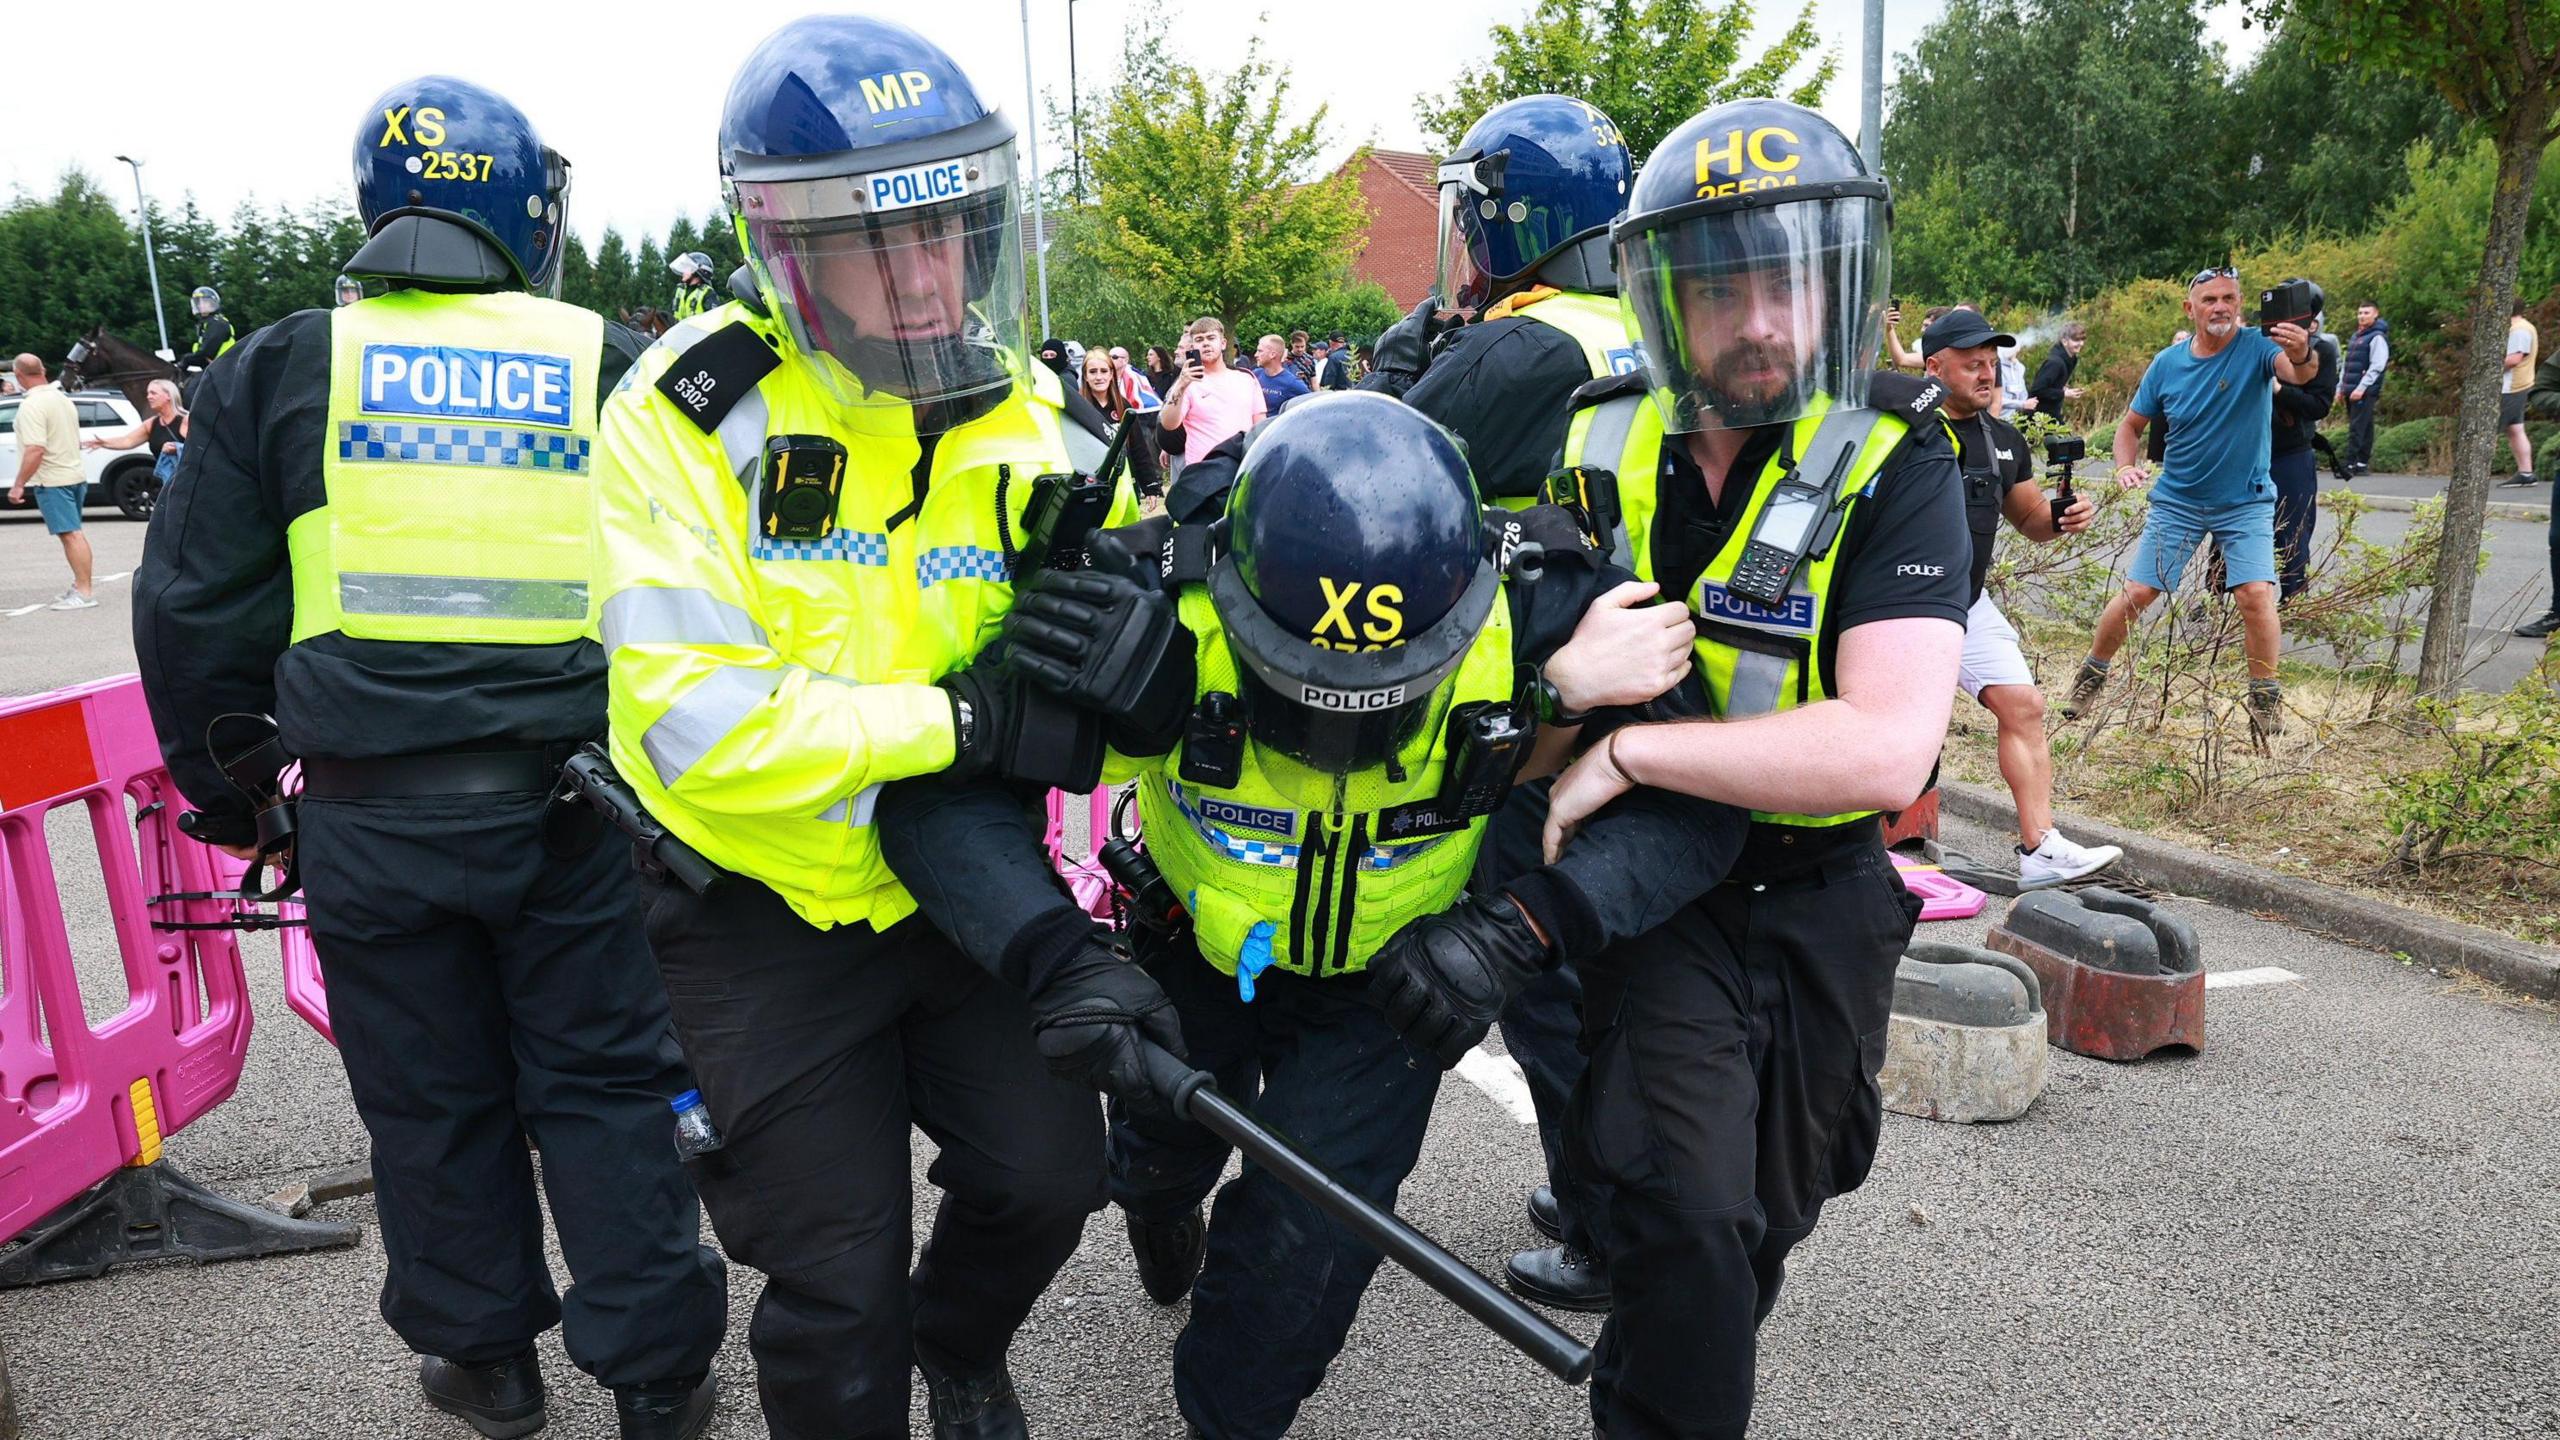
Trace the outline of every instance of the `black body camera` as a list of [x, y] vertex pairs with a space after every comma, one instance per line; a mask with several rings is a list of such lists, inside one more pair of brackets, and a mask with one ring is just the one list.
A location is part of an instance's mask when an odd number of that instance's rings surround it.
[[1184, 782], [1216, 789], [1232, 789], [1240, 782], [1246, 727], [1238, 697], [1223, 691], [1211, 691], [1202, 696], [1187, 720], [1178, 775]]
[[834, 532], [847, 463], [846, 447], [829, 437], [811, 435], [777, 435], [766, 441], [762, 474], [762, 527], [767, 538], [781, 540], [820, 540]]

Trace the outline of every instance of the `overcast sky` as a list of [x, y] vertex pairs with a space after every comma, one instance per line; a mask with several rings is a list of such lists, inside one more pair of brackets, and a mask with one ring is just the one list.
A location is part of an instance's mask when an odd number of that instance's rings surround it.
[[[10, 6], [0, 115], [0, 186], [48, 194], [65, 166], [82, 165], [129, 203], [131, 179], [116, 154], [140, 157], [148, 190], [166, 206], [189, 193], [218, 216], [253, 196], [263, 204], [347, 196], [353, 132], [368, 102], [394, 80], [435, 70], [463, 75], [510, 96], [575, 164], [573, 224], [591, 242], [606, 226], [657, 231], [678, 213], [702, 214], [718, 203], [715, 145], [720, 110], [733, 69], [770, 30], [817, 7], [811, 0], [631, 0], [611, 5], [458, 0], [408, 7], [265, 3], [256, 5], [142, 2], [103, 6], [44, 3]], [[1167, 26], [1175, 51], [1211, 70], [1232, 67], [1253, 37], [1292, 72], [1296, 105], [1328, 105], [1328, 162], [1367, 140], [1390, 148], [1425, 149], [1412, 98], [1489, 55], [1488, 19], [1518, 19], [1533, 0], [1274, 0], [1257, 19], [1253, 0], [1073, 0], [1079, 82], [1087, 95], [1112, 72], [1126, 23]], [[953, 52], [981, 87], [1018, 119], [1026, 111], [1021, 0], [941, 0], [941, 4], [886, 7]], [[1819, 28], [1839, 46], [1840, 70], [1825, 111], [1854, 138], [1859, 110], [1860, 0], [1813, 0]], [[1032, 0], [1032, 56], [1044, 94], [1064, 102], [1069, 0]], [[1906, 52], [1945, 0], [1886, 0], [1886, 55]], [[2234, 5], [2218, 5], [2209, 20], [2235, 64], [2256, 48]], [[1762, 37], [1782, 30], [1794, 11], [1785, 0], [1760, 6]], [[1062, 158], [1044, 142], [1041, 164], [1053, 169]]]

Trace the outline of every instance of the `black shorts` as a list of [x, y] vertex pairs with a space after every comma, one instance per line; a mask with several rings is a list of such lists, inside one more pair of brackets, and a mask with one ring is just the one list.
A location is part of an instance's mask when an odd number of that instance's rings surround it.
[[2511, 427], [2525, 422], [2525, 405], [2529, 392], [2524, 390], [2502, 392], [2500, 399], [2500, 423], [2502, 427]]

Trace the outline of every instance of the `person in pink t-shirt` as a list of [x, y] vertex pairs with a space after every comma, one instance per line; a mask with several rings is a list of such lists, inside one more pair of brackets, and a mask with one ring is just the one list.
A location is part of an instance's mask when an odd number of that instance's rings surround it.
[[1196, 463], [1219, 442], [1246, 430], [1266, 417], [1267, 407], [1262, 388], [1255, 379], [1227, 365], [1227, 338], [1222, 321], [1213, 315], [1197, 319], [1184, 334], [1177, 377], [1165, 398], [1159, 421], [1166, 430], [1181, 429], [1184, 434], [1184, 465]]

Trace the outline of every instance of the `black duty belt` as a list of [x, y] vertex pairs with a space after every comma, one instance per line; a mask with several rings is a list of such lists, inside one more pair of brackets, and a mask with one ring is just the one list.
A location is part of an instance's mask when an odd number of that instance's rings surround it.
[[565, 746], [548, 749], [452, 752], [425, 755], [360, 759], [309, 757], [303, 763], [305, 797], [325, 799], [409, 798], [550, 791], [563, 760], [575, 747]]

